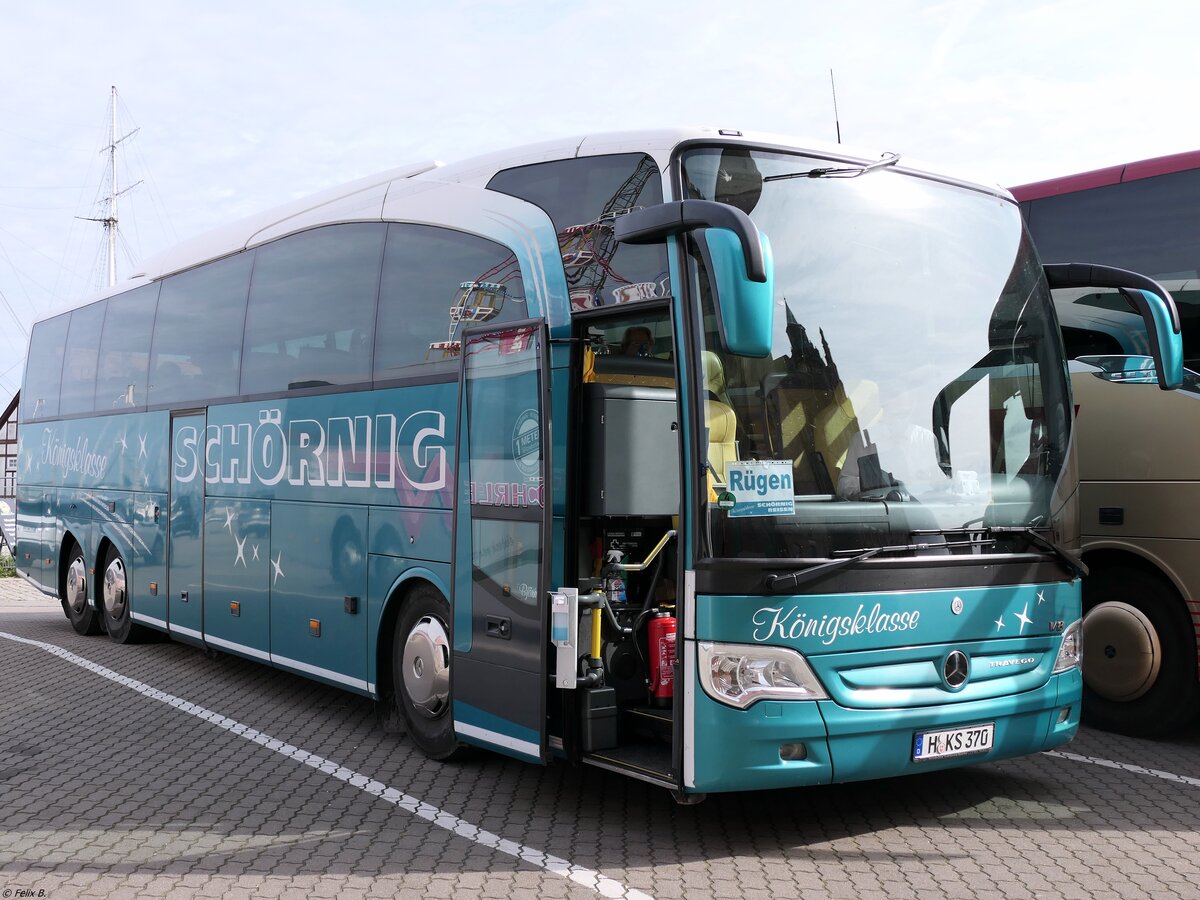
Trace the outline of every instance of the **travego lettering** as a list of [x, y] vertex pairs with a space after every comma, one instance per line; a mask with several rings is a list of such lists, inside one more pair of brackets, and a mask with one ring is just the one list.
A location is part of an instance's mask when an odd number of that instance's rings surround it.
[[442, 412], [420, 409], [398, 424], [395, 415], [334, 417], [323, 422], [311, 419], [282, 420], [280, 409], [260, 409], [258, 423], [209, 424], [201, 435], [197, 427], [181, 427], [174, 442], [173, 473], [175, 482], [188, 483], [201, 476], [207, 484], [259, 484], [270, 487], [285, 481], [290, 485], [362, 488], [395, 488], [398, 476], [415, 491], [437, 491], [447, 486], [446, 419]]

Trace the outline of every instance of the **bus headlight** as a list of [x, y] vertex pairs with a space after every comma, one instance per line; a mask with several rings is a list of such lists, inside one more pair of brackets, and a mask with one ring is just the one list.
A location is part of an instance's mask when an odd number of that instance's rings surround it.
[[1054, 675], [1075, 668], [1082, 668], [1082, 620], [1077, 620], [1065, 629], [1053, 670]]
[[757, 701], [765, 699], [792, 700], [810, 700], [825, 699], [827, 695], [807, 662], [799, 652], [787, 648], [701, 642], [698, 646], [698, 669], [703, 689], [710, 697], [724, 704], [744, 709]]

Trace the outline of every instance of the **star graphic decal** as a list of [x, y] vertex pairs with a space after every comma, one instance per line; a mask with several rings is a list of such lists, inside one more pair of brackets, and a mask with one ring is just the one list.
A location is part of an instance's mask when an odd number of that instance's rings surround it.
[[1004, 626], [1003, 619], [1003, 615], [994, 621], [997, 626], [997, 631], [1001, 630]]
[[116, 443], [121, 447], [123, 452], [128, 452], [127, 433], [123, 433]]
[[251, 545], [252, 549], [252, 561], [259, 561], [259, 545]]
[[139, 460], [148, 456], [146, 445], [147, 435], [139, 435]]
[[225, 520], [224, 527], [228, 529], [232, 536], [232, 524], [235, 517], [235, 514], [232, 507], [226, 507], [225, 512]]
[[1044, 590], [1039, 590], [1037, 593], [1037, 600], [1039, 606], [1043, 604], [1046, 600]]
[[1022, 623], [1018, 634], [1023, 634], [1024, 626], [1032, 624], [1032, 620], [1028, 617], [1028, 602], [1025, 606], [1020, 614], [1016, 614], [1016, 618]]
[[244, 547], [246, 542], [246, 538], [239, 539], [235, 537], [237, 545], [236, 557], [234, 563], [235, 567], [239, 561], [245, 568], [247, 565], [244, 554]]
[[272, 582], [273, 586], [279, 577], [286, 577], [281, 567], [282, 551], [280, 551], [278, 558], [272, 561], [272, 566], [274, 570], [274, 576]]

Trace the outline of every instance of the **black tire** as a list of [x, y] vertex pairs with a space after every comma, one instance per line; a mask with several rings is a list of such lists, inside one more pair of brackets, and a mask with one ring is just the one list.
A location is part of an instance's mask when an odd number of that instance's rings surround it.
[[72, 542], [65, 554], [66, 563], [60, 585], [60, 598], [65, 612], [74, 630], [81, 635], [96, 635], [102, 631], [102, 620], [100, 612], [92, 605], [90, 588], [91, 578], [82, 549], [77, 542]]
[[1200, 710], [1200, 685], [1197, 680], [1196, 632], [1183, 600], [1168, 582], [1156, 573], [1121, 567], [1096, 570], [1083, 581], [1084, 622], [1083, 639], [1084, 696], [1082, 710], [1083, 723], [1105, 730], [1143, 737], [1159, 737], [1177, 730], [1192, 721]]
[[396, 622], [392, 647], [392, 667], [395, 704], [413, 742], [424, 754], [433, 759], [449, 759], [460, 747], [455, 737], [451, 710], [449, 672], [451, 653], [448, 605], [437, 590], [427, 584], [414, 587], [405, 599]]
[[122, 558], [115, 546], [109, 544], [100, 574], [99, 591], [104, 625], [111, 640], [120, 644], [137, 643], [143, 640], [150, 632], [133, 622], [130, 609], [127, 572]]

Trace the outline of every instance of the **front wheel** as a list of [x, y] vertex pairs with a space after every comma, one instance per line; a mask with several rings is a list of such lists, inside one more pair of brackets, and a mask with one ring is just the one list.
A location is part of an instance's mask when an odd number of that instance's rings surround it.
[[90, 601], [89, 578], [88, 568], [81, 548], [78, 543], [73, 543], [67, 553], [68, 564], [63, 581], [61, 598], [67, 615], [74, 630], [81, 635], [92, 635], [99, 634], [101, 630], [101, 614]]
[[455, 738], [451, 709], [450, 670], [449, 612], [446, 602], [433, 587], [422, 585], [414, 589], [405, 600], [396, 623], [392, 648], [392, 666], [396, 706], [416, 747], [432, 759], [447, 759], [460, 747]]
[[1153, 573], [1123, 567], [1093, 572], [1084, 582], [1083, 665], [1084, 685], [1083, 722], [1096, 728], [1145, 737], [1163, 736], [1191, 722], [1200, 707], [1200, 686], [1197, 681], [1196, 631], [1182, 601], [1166, 580]]
[[103, 609], [104, 624], [110, 637], [114, 642], [122, 644], [139, 642], [148, 632], [142, 627], [133, 623], [130, 607], [127, 572], [122, 557], [115, 547], [111, 545], [107, 549], [101, 581], [101, 597]]

